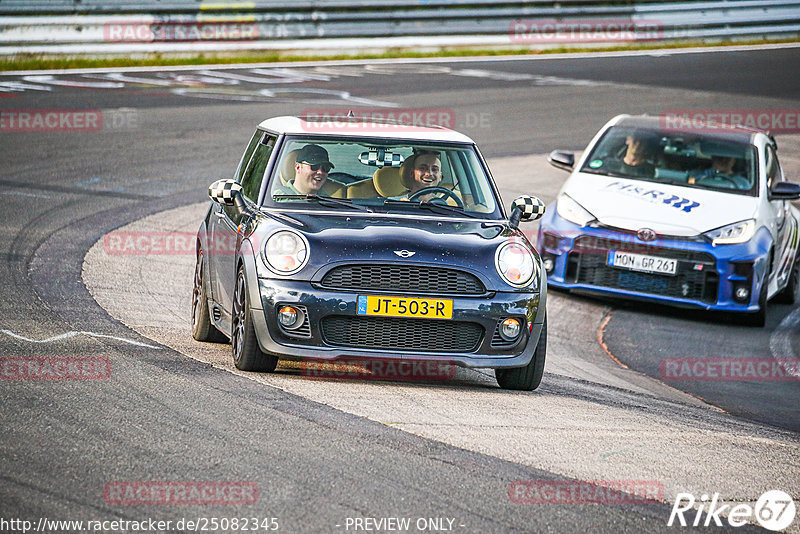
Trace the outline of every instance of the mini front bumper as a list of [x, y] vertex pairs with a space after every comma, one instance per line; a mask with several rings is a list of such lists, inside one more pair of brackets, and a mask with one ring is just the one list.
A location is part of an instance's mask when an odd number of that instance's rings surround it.
[[[411, 296], [382, 292], [331, 290], [321, 289], [307, 282], [260, 278], [261, 309], [256, 308], [256, 302], [251, 305], [252, 320], [261, 350], [286, 359], [302, 360], [307, 359], [322, 360], [353, 359], [431, 360], [444, 361], [460, 366], [478, 368], [509, 368], [525, 366], [531, 361], [540, 336], [544, 319], [545, 289], [540, 293], [497, 292], [488, 297], [472, 297], [452, 295], [413, 295], [421, 297], [453, 299], [453, 322], [479, 324], [484, 331], [474, 350], [467, 352], [437, 352], [433, 351], [362, 348], [354, 346], [335, 346], [328, 342], [322, 330], [322, 321], [329, 317], [357, 318], [357, 296], [367, 294], [406, 297]], [[278, 324], [277, 311], [282, 305], [301, 305], [307, 310], [310, 331], [306, 338], [292, 337]], [[507, 317], [517, 317], [525, 322], [518, 340], [511, 346], [493, 346], [493, 337], [498, 321]], [[439, 319], [419, 319], [423, 321], [443, 321]]]
[[[768, 232], [763, 228], [747, 243], [715, 246], [698, 240], [662, 239], [646, 242], [639, 239], [635, 234], [603, 228], [581, 227], [562, 218], [552, 209], [550, 216], [543, 221], [539, 229], [538, 242], [543, 261], [551, 267], [547, 273], [548, 286], [583, 293], [663, 303], [668, 305], [719, 311], [752, 312], [758, 311], [762, 285], [766, 281], [770, 242]], [[613, 250], [678, 259], [678, 272], [674, 275], [661, 275], [628, 270], [608, 265], [608, 253]], [[736, 290], [747, 290], [746, 298], [736, 297]]]

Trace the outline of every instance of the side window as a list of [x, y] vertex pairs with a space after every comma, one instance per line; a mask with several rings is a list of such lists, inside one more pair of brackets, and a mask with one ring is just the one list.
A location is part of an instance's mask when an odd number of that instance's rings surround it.
[[767, 187], [771, 189], [774, 180], [779, 181], [783, 181], [783, 174], [776, 154], [772, 146], [766, 146], [766, 161], [767, 183]]
[[247, 165], [240, 181], [242, 186], [244, 195], [252, 201], [257, 202], [262, 182], [266, 168], [276, 142], [276, 136], [264, 133], [257, 144]]
[[250, 141], [240, 162], [235, 175], [233, 179], [240, 183], [245, 169], [258, 143], [265, 133], [257, 129]]

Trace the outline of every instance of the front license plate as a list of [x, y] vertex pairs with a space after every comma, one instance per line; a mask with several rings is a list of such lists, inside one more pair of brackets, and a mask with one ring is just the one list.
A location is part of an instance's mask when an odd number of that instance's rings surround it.
[[677, 271], [677, 260], [666, 258], [632, 253], [613, 251], [609, 251], [607, 264], [614, 267], [623, 268], [636, 271], [662, 274], [675, 275]]
[[453, 311], [453, 301], [446, 299], [436, 299], [371, 296], [360, 295], [358, 299], [358, 315], [365, 315], [399, 317], [407, 317], [441, 319], [452, 319]]

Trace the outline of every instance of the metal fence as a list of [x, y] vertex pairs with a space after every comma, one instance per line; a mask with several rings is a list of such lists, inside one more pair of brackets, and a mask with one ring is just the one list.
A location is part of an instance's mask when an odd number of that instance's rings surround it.
[[441, 45], [482, 44], [537, 47], [568, 44], [648, 41], [798, 37], [800, 33], [800, 0], [656, 1], [617, 2], [582, 0], [539, 1], [485, 0], [298, 0], [292, 2], [272, 0], [226, 1], [173, 0], [109, 1], [95, 0], [0, 0], [0, 53], [43, 52], [101, 52], [294, 48], [314, 48], [321, 39], [331, 44], [345, 39], [352, 46], [372, 44]]

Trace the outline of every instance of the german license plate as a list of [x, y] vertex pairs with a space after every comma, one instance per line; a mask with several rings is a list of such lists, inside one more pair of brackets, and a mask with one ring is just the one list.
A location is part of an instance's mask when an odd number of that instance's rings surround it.
[[615, 251], [611, 250], [608, 254], [607, 264], [614, 267], [623, 268], [635, 271], [654, 273], [661, 274], [675, 275], [677, 271], [677, 260], [673, 259], [646, 255]]
[[361, 294], [358, 298], [358, 315], [425, 318], [438, 319], [452, 319], [453, 311], [453, 301], [446, 299], [410, 298], [402, 297], [366, 296]]

